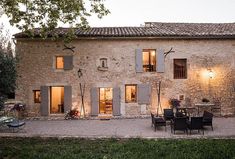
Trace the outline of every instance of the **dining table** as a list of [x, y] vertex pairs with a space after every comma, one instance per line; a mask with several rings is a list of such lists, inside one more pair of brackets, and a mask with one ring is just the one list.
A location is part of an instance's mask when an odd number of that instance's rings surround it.
[[213, 103], [208, 103], [204, 102], [206, 103], [197, 103], [196, 102], [195, 107], [197, 107], [198, 111], [198, 115], [200, 113], [200, 109], [203, 108], [207, 108], [208, 109], [209, 108], [211, 112], [213, 106], [214, 108], [215, 104]]

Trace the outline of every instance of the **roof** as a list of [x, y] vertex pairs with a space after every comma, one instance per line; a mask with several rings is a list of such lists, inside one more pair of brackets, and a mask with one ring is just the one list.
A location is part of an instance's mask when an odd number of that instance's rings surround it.
[[[75, 33], [78, 38], [216, 38], [235, 39], [235, 23], [169, 23], [149, 22], [145, 22], [145, 26], [139, 27], [96, 27], [85, 30], [75, 28]], [[64, 35], [68, 32], [69, 28], [56, 28], [53, 32], [57, 34], [62, 37]], [[15, 38], [28, 38], [28, 35], [24, 33], [15, 34]], [[35, 28], [34, 31], [35, 38], [40, 37], [39, 35], [40, 28]], [[51, 37], [53, 35], [50, 33], [48, 33], [48, 37]]]

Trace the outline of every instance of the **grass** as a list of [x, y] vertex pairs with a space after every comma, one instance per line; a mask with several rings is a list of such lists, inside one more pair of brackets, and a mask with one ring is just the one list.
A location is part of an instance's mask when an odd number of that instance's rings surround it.
[[130, 158], [139, 159], [145, 158], [148, 159], [156, 158], [177, 159], [186, 159], [190, 158], [197, 159], [235, 159], [235, 139], [164, 139], [153, 140], [141, 139], [98, 139], [94, 140], [73, 138], [66, 139], [46, 138], [0, 138], [0, 159], [8, 159], [12, 158], [17, 159], [39, 159], [43, 158], [48, 159], [70, 159], [77, 158], [75, 159], [95, 158], [106, 159], [110, 158], [121, 159], [132, 159]]

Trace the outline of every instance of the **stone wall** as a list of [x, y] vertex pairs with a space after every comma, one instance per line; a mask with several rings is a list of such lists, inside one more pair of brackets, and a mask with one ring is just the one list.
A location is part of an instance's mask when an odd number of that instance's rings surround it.
[[[70, 45], [75, 46], [74, 52], [67, 50], [63, 50], [64, 46], [62, 42], [45, 41], [37, 40], [23, 40], [17, 39], [16, 51], [20, 60], [18, 70], [19, 75], [18, 82], [18, 88], [16, 94], [16, 98], [23, 101], [27, 104], [29, 112], [33, 112], [34, 115], [39, 115], [40, 104], [33, 104], [33, 90], [38, 90], [43, 85], [53, 86], [64, 85], [72, 85], [72, 101], [73, 107], [80, 107], [81, 102], [79, 88], [79, 82], [86, 82], [85, 103], [86, 114], [89, 115], [91, 110], [90, 91], [91, 87], [120, 87], [121, 91], [121, 114], [124, 116], [133, 116], [147, 114], [151, 111], [156, 111], [157, 99], [156, 84], [160, 79], [162, 82], [161, 98], [163, 108], [169, 107], [168, 100], [171, 98], [178, 98], [179, 95], [184, 95], [186, 99], [190, 97], [192, 106], [196, 103], [200, 102], [204, 97], [210, 100], [214, 97], [219, 97], [222, 101], [222, 115], [235, 115], [235, 40], [122, 40], [124, 39], [116, 40], [75, 40]], [[175, 53], [168, 54], [165, 60], [165, 73], [152, 73], [148, 72], [142, 73], [136, 73], [135, 68], [135, 49], [139, 48], [148, 49], [162, 49], [167, 52], [172, 46]], [[130, 104], [125, 103], [125, 84], [139, 84], [142, 83], [150, 83], [152, 87], [151, 105], [139, 105], [134, 103]], [[188, 75], [188, 79], [173, 79], [173, 58], [187, 58]], [[73, 70], [63, 71], [59, 71], [54, 68], [54, 58], [58, 55], [74, 55], [73, 62], [74, 66]], [[97, 70], [100, 58], [108, 58], [108, 71], [103, 71]], [[77, 78], [77, 70], [80, 68], [83, 72], [83, 79]], [[216, 74], [212, 79], [208, 77], [208, 69], [210, 69]], [[185, 103], [182, 100], [182, 105]]]

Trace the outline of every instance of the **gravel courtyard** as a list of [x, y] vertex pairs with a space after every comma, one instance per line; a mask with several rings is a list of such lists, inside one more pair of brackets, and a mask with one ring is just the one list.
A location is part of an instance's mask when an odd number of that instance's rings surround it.
[[170, 125], [167, 126], [167, 132], [164, 127], [160, 127], [155, 133], [154, 130], [151, 126], [151, 118], [143, 119], [122, 119], [100, 120], [27, 120], [24, 128], [16, 133], [12, 133], [8, 128], [0, 129], [0, 137], [6, 136], [29, 137], [33, 137], [37, 136], [44, 137], [74, 137], [97, 138], [109, 138], [113, 137], [122, 138], [133, 138], [137, 137], [144, 138], [235, 138], [235, 118], [214, 118], [213, 124], [214, 130], [213, 132], [210, 127], [206, 127], [205, 130], [204, 135], [195, 131], [188, 135], [183, 133], [184, 132], [177, 131], [176, 134], [172, 134], [170, 129]]

